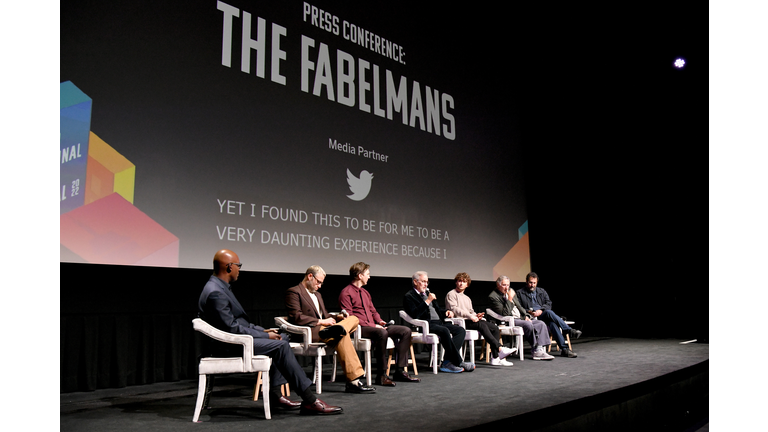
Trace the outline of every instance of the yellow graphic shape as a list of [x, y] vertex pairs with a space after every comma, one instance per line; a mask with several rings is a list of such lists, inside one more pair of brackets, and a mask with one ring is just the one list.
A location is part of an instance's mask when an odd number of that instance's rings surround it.
[[501, 259], [493, 269], [493, 277], [495, 279], [502, 275], [506, 275], [513, 282], [524, 282], [527, 274], [531, 271], [529, 247], [529, 234], [526, 232], [507, 254]]
[[134, 198], [135, 174], [135, 165], [96, 135], [90, 131], [87, 171], [86, 176], [85, 205], [116, 192], [129, 202], [133, 204]]

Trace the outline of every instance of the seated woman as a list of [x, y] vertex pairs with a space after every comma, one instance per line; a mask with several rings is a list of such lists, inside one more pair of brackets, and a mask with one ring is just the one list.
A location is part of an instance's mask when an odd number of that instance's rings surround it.
[[502, 345], [499, 341], [500, 333], [498, 326], [483, 319], [484, 313], [477, 313], [473, 310], [472, 301], [464, 292], [471, 283], [471, 278], [467, 273], [461, 272], [454, 277], [456, 288], [448, 293], [445, 300], [447, 310], [453, 311], [455, 317], [465, 319], [466, 328], [479, 331], [486, 341], [490, 346], [491, 354], [491, 365], [511, 366], [514, 364], [504, 359], [515, 351]]

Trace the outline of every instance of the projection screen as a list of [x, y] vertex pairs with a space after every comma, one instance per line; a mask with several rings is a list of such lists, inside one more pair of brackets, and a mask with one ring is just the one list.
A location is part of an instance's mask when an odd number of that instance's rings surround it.
[[[225, 247], [238, 253], [246, 271], [299, 272], [316, 263], [330, 274], [345, 274], [353, 262], [364, 261], [372, 265], [374, 275], [407, 277], [417, 270], [427, 270], [431, 277], [450, 278], [463, 270], [478, 280], [491, 280], [502, 273], [519, 282], [530, 269], [522, 155], [515, 114], [516, 61], [508, 46], [473, 35], [466, 44], [456, 45], [461, 29], [450, 22], [436, 22], [431, 7], [397, 3], [204, 0], [159, 2], [118, 0], [107, 2], [61, 2], [60, 119], [61, 262], [200, 268], [210, 268], [214, 252]], [[461, 17], [460, 6], [450, 15]]]

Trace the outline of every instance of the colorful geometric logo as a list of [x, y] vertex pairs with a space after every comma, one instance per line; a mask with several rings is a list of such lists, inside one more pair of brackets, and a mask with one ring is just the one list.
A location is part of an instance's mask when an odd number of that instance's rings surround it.
[[521, 282], [525, 281], [525, 276], [531, 271], [529, 247], [528, 232], [528, 220], [518, 230], [518, 234], [519, 240], [493, 268], [493, 277], [495, 279], [502, 275], [508, 276], [512, 282]]
[[92, 100], [71, 82], [60, 83], [60, 97], [61, 163], [60, 176], [61, 182], [60, 229], [62, 260], [91, 263], [178, 267], [179, 257], [179, 239], [133, 205], [136, 166], [90, 130]]

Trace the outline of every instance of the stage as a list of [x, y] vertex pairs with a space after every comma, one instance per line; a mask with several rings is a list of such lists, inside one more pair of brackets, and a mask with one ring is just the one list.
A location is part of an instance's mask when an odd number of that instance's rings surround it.
[[364, 430], [368, 432], [400, 430], [461, 430], [482, 425], [487, 430], [630, 430], [695, 431], [708, 429], [709, 345], [701, 343], [685, 343], [681, 340], [659, 339], [584, 338], [573, 343], [576, 359], [557, 357], [551, 361], [532, 361], [528, 349], [523, 363], [515, 356], [512, 367], [495, 367], [479, 361], [475, 372], [457, 374], [431, 373], [426, 352], [416, 355], [421, 383], [398, 383], [396, 387], [378, 387], [375, 395], [353, 395], [344, 393], [342, 373], [336, 383], [329, 383], [330, 366], [325, 371], [322, 400], [344, 408], [344, 415], [323, 417], [308, 417], [273, 409], [271, 421], [265, 419], [261, 400], [252, 402], [254, 375], [218, 376], [211, 400], [212, 409], [203, 411], [200, 423], [192, 424], [197, 387], [196, 380], [61, 394], [60, 431], [132, 431], [140, 429], [155, 431], [199, 430], [240, 431], [257, 429], [261, 431], [326, 430]]

